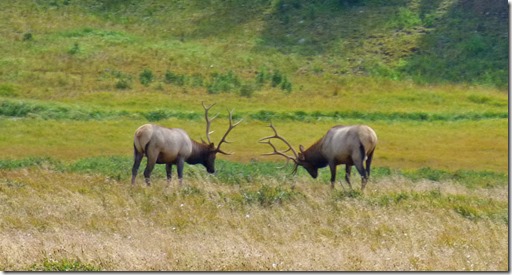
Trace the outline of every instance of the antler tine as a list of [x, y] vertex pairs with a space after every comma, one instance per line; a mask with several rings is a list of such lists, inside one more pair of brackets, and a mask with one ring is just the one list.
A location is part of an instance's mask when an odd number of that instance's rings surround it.
[[[274, 134], [274, 135], [262, 138], [259, 141], [269, 140], [273, 138], [280, 140], [287, 145], [289, 149], [286, 149], [288, 150], [282, 152], [282, 153], [290, 151], [293, 153], [296, 159], [298, 158], [298, 154], [297, 153], [293, 148], [289, 142], [283, 137], [278, 134], [277, 131], [273, 125], [271, 121], [270, 124], [268, 127], [269, 127], [273, 130]], [[274, 146], [270, 143], [272, 146], [272, 147]]]
[[233, 124], [232, 113], [234, 110], [234, 109], [230, 111], [228, 109], [229, 115], [229, 125], [228, 129], [218, 144], [217, 147], [216, 151], [223, 154], [227, 155], [231, 155], [233, 153], [227, 153], [221, 150], [220, 147], [222, 144], [223, 143], [232, 143], [226, 140], [226, 138], [227, 136], [233, 128], [234, 128], [244, 119], [240, 119], [238, 122], [234, 123]]
[[206, 107], [203, 101], [202, 104], [202, 105], [205, 110], [206, 129], [206, 137], [209, 144], [211, 143], [210, 136], [214, 131], [210, 131], [211, 122], [220, 114], [217, 113], [213, 118], [209, 119], [208, 116], [208, 111], [217, 103], [214, 103], [207, 107], [207, 105]]
[[261, 143], [268, 144], [272, 147], [274, 151], [270, 153], [267, 153], [261, 154], [266, 156], [275, 155], [279, 155], [285, 157], [287, 160], [287, 165], [291, 159], [295, 164], [297, 160], [292, 157], [285, 154], [285, 153], [289, 151], [289, 149], [284, 151], [278, 151], [274, 144], [271, 143], [271, 141], [258, 141]]

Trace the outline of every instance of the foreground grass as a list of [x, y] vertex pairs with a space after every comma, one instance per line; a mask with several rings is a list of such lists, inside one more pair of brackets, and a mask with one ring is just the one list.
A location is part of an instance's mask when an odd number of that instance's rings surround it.
[[107, 177], [97, 168], [86, 169], [84, 164], [75, 163], [69, 166], [77, 172], [61, 172], [51, 163], [4, 168], [0, 170], [0, 207], [2, 214], [0, 221], [0, 269], [5, 270], [150, 270], [424, 270], [508, 270], [507, 240], [508, 224], [507, 184], [505, 177], [493, 186], [466, 186], [463, 181], [446, 180], [432, 181], [420, 176], [414, 180], [395, 174], [386, 175], [380, 171], [362, 195], [357, 184], [354, 192], [344, 192], [338, 184], [333, 191], [321, 180], [315, 182], [302, 174], [295, 178], [285, 176], [260, 174], [238, 182], [232, 182], [205, 175], [204, 170], [187, 167], [185, 186], [167, 186], [162, 177], [156, 176], [153, 187], [130, 186], [127, 180]]

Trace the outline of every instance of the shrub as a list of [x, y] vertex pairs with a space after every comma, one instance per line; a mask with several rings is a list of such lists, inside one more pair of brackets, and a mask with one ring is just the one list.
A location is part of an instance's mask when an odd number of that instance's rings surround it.
[[170, 71], [166, 71], [164, 78], [164, 82], [170, 84], [174, 84], [180, 86], [186, 85], [185, 84], [185, 76], [183, 75], [177, 74]]
[[75, 42], [72, 48], [69, 49], [68, 52], [70, 55], [74, 55], [80, 53], [81, 49], [78, 43]]
[[106, 69], [104, 74], [104, 78], [105, 77], [109, 79], [113, 78], [116, 80], [115, 87], [116, 89], [120, 89], [122, 90], [127, 89], [131, 89], [132, 87], [132, 77], [130, 74], [122, 72], [122, 71]]
[[131, 80], [129, 79], [120, 79], [116, 82], [115, 87], [117, 89], [123, 90], [127, 89], [131, 89], [132, 87]]
[[291, 82], [289, 82], [286, 76], [284, 76], [280, 86], [280, 88], [284, 91], [288, 93], [291, 93], [292, 89], [292, 85]]
[[256, 84], [262, 87], [269, 78], [269, 76], [266, 68], [262, 67], [259, 71], [257, 71], [255, 78]]
[[192, 86], [195, 87], [200, 87], [204, 86], [204, 77], [200, 74], [196, 73], [191, 76], [191, 80], [190, 81]]
[[152, 71], [149, 69], [145, 68], [139, 75], [139, 79], [141, 84], [145, 86], [149, 86], [149, 85], [153, 80], [154, 76]]
[[283, 77], [280, 71], [278, 70], [277, 70], [272, 74], [271, 81], [271, 85], [272, 87], [276, 87], [282, 82], [283, 78]]
[[249, 84], [243, 84], [240, 89], [240, 94], [241, 96], [250, 98], [254, 94], [255, 90], [254, 86]]
[[390, 27], [400, 29], [409, 28], [417, 26], [421, 24], [422, 23], [421, 19], [418, 14], [414, 12], [407, 8], [399, 8], [399, 9], [396, 15], [390, 22]]
[[214, 73], [210, 76], [212, 77], [211, 82], [207, 86], [207, 92], [211, 94], [216, 94], [224, 92], [229, 92], [233, 91], [237, 89], [241, 86], [241, 82], [236, 74], [231, 71], [225, 74]]
[[31, 32], [28, 32], [24, 34], [22, 40], [25, 41], [31, 41], [33, 40], [33, 36]]
[[462, 49], [469, 55], [476, 55], [484, 51], [488, 48], [485, 38], [478, 34], [475, 34], [471, 36], [471, 37], [461, 44]]

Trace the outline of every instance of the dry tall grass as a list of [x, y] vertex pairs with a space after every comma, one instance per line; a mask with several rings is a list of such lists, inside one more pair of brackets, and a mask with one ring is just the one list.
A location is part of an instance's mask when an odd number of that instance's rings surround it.
[[[44, 261], [59, 261], [63, 259], [73, 259], [107, 270], [139, 271], [144, 270], [292, 270], [392, 270], [396, 271], [447, 270], [504, 271], [508, 269], [507, 185], [491, 189], [469, 189], [458, 183], [414, 182], [398, 177], [392, 177], [370, 183], [364, 195], [347, 196], [338, 184], [333, 192], [327, 185], [305, 178], [298, 178], [292, 190], [290, 183], [274, 179], [256, 179], [250, 186], [218, 184], [203, 172], [188, 180], [182, 188], [175, 185], [166, 188], [164, 180], [156, 180], [151, 188], [139, 186], [132, 187], [126, 182], [117, 182], [101, 176], [56, 172], [41, 167], [15, 170], [0, 170], [0, 269], [5, 270], [19, 270], [36, 269]], [[293, 197], [268, 205], [244, 203], [243, 193], [263, 185], [280, 188]], [[476, 216], [465, 216], [456, 211], [457, 207], [475, 210]]]

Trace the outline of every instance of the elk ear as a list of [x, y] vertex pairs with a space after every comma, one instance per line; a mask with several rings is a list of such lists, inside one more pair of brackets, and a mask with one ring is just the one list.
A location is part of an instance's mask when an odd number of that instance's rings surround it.
[[303, 152], [304, 154], [304, 146], [302, 145], [300, 145], [299, 148], [302, 154]]
[[210, 143], [209, 145], [209, 149], [211, 150], [215, 150], [216, 149], [214, 143]]
[[[298, 160], [300, 162], [305, 161], [305, 157], [304, 157], [303, 153], [298, 153], [297, 161]], [[298, 163], [301, 165], [303, 164]]]

